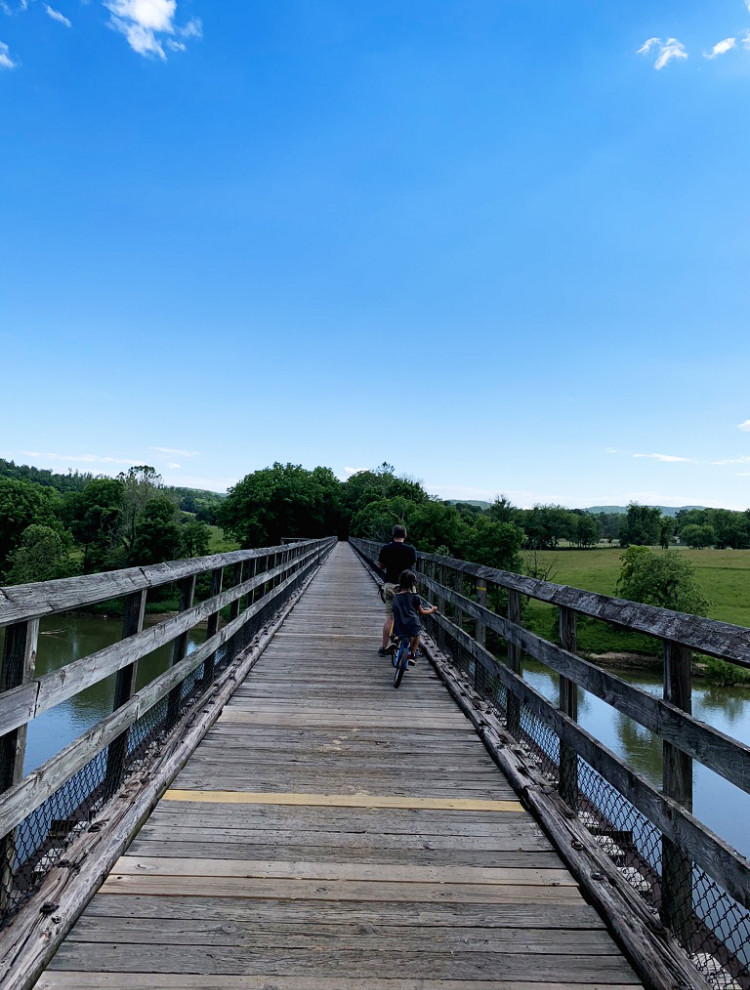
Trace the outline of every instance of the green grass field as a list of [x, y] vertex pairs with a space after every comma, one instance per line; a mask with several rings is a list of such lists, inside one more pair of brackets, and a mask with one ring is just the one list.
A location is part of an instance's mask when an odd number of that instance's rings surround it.
[[[710, 603], [709, 617], [750, 628], [750, 550], [679, 549], [693, 565], [700, 588]], [[620, 548], [607, 549], [547, 551], [537, 557], [548, 570], [548, 579], [556, 583], [614, 596], [620, 569]], [[644, 636], [613, 629], [599, 621], [579, 618], [578, 642], [581, 649], [590, 653], [613, 652], [631, 652], [651, 654], [659, 651], [655, 641]], [[530, 601], [525, 618], [526, 624], [541, 636], [551, 637], [556, 625], [556, 611], [553, 607]]]

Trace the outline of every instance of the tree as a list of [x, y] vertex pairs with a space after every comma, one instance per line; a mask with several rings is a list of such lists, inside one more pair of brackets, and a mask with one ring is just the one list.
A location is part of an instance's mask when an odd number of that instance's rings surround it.
[[397, 524], [406, 525], [410, 542], [413, 536], [411, 529], [411, 520], [417, 506], [401, 495], [391, 499], [385, 498], [380, 498], [365, 505], [356, 514], [351, 521], [351, 532], [355, 535], [378, 542], [384, 543], [390, 540], [393, 526]]
[[626, 516], [620, 531], [620, 546], [627, 547], [632, 545], [647, 546], [653, 546], [659, 544], [661, 536], [661, 510], [657, 507], [642, 506], [636, 503], [629, 503]]
[[24, 532], [32, 523], [48, 526], [54, 529], [62, 529], [55, 513], [61, 506], [59, 497], [53, 489], [25, 481], [0, 477], [0, 574], [5, 569], [9, 556], [19, 545]]
[[179, 557], [196, 557], [208, 555], [210, 545], [211, 531], [205, 523], [199, 520], [194, 520], [184, 523], [180, 528], [180, 544]]
[[180, 530], [175, 520], [176, 510], [174, 503], [167, 496], [159, 495], [149, 499], [137, 519], [134, 538], [129, 560], [130, 565], [148, 565], [176, 559], [180, 556], [181, 542]]
[[599, 540], [601, 533], [601, 525], [599, 520], [594, 516], [589, 513], [578, 510], [573, 513], [575, 517], [574, 527], [574, 537], [579, 547], [589, 547], [595, 545]]
[[11, 554], [9, 560], [11, 565], [8, 574], [8, 579], [11, 584], [21, 584], [46, 581], [68, 576], [74, 572], [69, 557], [71, 541], [70, 534], [61, 532], [45, 525], [32, 524], [22, 532], [19, 544]]
[[125, 562], [123, 554], [118, 554], [123, 520], [123, 483], [117, 479], [104, 478], [91, 480], [83, 491], [67, 497], [66, 508], [74, 538], [83, 549], [83, 573], [90, 573], [104, 569], [122, 566]]
[[630, 600], [697, 615], [708, 615], [709, 603], [701, 592], [695, 578], [694, 568], [678, 549], [654, 550], [648, 547], [635, 545], [628, 548], [620, 557], [622, 564], [617, 586], [617, 593]]
[[396, 476], [392, 465], [385, 462], [374, 470], [359, 471], [350, 476], [341, 488], [341, 505], [345, 521], [349, 521], [368, 504], [383, 499], [402, 497], [416, 504], [423, 504], [429, 500], [429, 496], [420, 483], [409, 478]]
[[117, 476], [123, 487], [122, 498], [122, 521], [121, 538], [128, 557], [132, 559], [136, 539], [138, 522], [148, 502], [160, 495], [163, 484], [162, 478], [153, 467], [146, 465], [132, 466], [127, 472], [122, 472]]
[[709, 525], [702, 525], [690, 524], [683, 527], [680, 533], [680, 538], [681, 542], [693, 548], [704, 548], [714, 545], [715, 541], [715, 534], [713, 528]]
[[468, 534], [466, 551], [462, 556], [473, 562], [498, 569], [520, 573], [523, 565], [519, 554], [524, 538], [523, 530], [512, 522], [499, 522], [489, 520], [485, 517], [480, 517], [472, 531]]
[[329, 468], [318, 467], [311, 471], [289, 463], [283, 465], [277, 462], [273, 466], [249, 474], [230, 490], [228, 497], [217, 510], [217, 521], [247, 548], [279, 544], [282, 537], [321, 537], [337, 532], [340, 515], [341, 484]]

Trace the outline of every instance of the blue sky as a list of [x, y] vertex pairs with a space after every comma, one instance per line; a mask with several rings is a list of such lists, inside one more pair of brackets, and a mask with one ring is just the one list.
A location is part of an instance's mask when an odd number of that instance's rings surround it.
[[515, 504], [700, 504], [750, 507], [749, 165], [750, 0], [379, 0], [279, 0], [264, 4], [235, 0], [0, 0], [0, 342], [2, 346], [0, 456], [44, 467], [114, 473], [134, 463], [152, 463], [170, 483], [222, 489], [274, 461], [330, 466], [339, 476], [386, 461], [443, 497], [490, 498], [504, 492]]

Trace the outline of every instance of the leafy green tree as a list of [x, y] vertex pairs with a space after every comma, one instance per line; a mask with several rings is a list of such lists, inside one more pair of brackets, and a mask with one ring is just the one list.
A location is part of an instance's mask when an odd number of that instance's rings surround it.
[[132, 466], [127, 472], [122, 472], [117, 476], [122, 485], [122, 512], [121, 539], [128, 557], [134, 559], [134, 554], [138, 523], [149, 501], [162, 495], [163, 480], [153, 467], [146, 465]]
[[504, 495], [496, 496], [496, 498], [486, 511], [488, 518], [493, 522], [507, 523], [516, 521], [519, 511]]
[[472, 562], [494, 568], [520, 573], [522, 569], [520, 550], [524, 540], [523, 530], [512, 522], [492, 521], [482, 516], [468, 535], [464, 557]]
[[384, 543], [390, 540], [393, 526], [398, 524], [407, 526], [409, 543], [413, 538], [413, 533], [411, 527], [411, 520], [417, 507], [414, 503], [402, 496], [391, 498], [381, 498], [368, 503], [359, 510], [351, 521], [351, 531], [354, 535], [379, 542]]
[[71, 564], [69, 553], [71, 548], [72, 540], [69, 533], [57, 530], [45, 525], [32, 524], [23, 531], [18, 545], [10, 556], [10, 567], [7, 580], [12, 584], [22, 584], [52, 580], [69, 576], [76, 570]]
[[180, 542], [179, 557], [196, 557], [208, 555], [210, 545], [211, 531], [205, 523], [196, 519], [185, 523], [180, 526]]
[[88, 573], [121, 566], [125, 563], [123, 555], [119, 553], [123, 516], [124, 487], [121, 481], [109, 478], [91, 480], [82, 491], [67, 497], [66, 510], [74, 538], [83, 550], [83, 572]]
[[421, 552], [434, 553], [441, 549], [451, 556], [463, 557], [467, 535], [472, 529], [473, 514], [464, 517], [456, 506], [434, 501], [430, 501], [414, 506], [412, 510], [406, 513], [408, 517], [408, 538]]
[[350, 520], [368, 504], [384, 499], [402, 497], [416, 504], [423, 504], [429, 500], [429, 496], [419, 482], [409, 478], [396, 476], [392, 465], [385, 462], [373, 471], [368, 470], [358, 472], [350, 476], [341, 488], [341, 506], [345, 521]]
[[697, 615], [707, 615], [709, 606], [696, 581], [694, 568], [678, 549], [654, 550], [649, 547], [632, 545], [621, 556], [621, 571], [617, 586], [617, 593], [630, 600]]
[[636, 503], [629, 503], [626, 516], [620, 531], [620, 546], [627, 547], [632, 545], [645, 546], [652, 546], [660, 544], [662, 511], [657, 507], [642, 506]]
[[589, 513], [580, 511], [574, 511], [573, 532], [575, 541], [579, 547], [585, 548], [595, 545], [599, 540], [601, 533], [601, 523], [597, 518]]
[[55, 513], [62, 507], [59, 497], [52, 488], [42, 486], [26, 481], [0, 477], [0, 574], [6, 569], [9, 556], [21, 543], [22, 534], [30, 525], [37, 524], [59, 529], [61, 525]]
[[165, 495], [158, 495], [149, 499], [136, 521], [135, 536], [130, 554], [129, 563], [133, 565], [147, 565], [177, 559], [182, 546], [180, 529], [176, 521], [176, 509], [174, 503]]
[[690, 524], [682, 528], [680, 535], [681, 542], [693, 548], [704, 548], [714, 545], [716, 538], [713, 528], [709, 525], [702, 525]]
[[217, 522], [232, 534], [247, 548], [278, 544], [283, 536], [321, 537], [336, 533], [340, 516], [340, 500], [341, 484], [329, 468], [318, 467], [311, 471], [289, 463], [283, 465], [277, 462], [272, 467], [253, 472], [233, 487], [217, 512]]

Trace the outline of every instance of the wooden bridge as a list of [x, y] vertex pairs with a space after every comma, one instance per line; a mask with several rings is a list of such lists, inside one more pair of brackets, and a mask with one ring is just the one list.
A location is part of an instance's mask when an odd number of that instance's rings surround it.
[[[572, 684], [582, 680], [570, 613], [563, 612], [562, 647], [536, 644], [517, 622], [519, 588], [505, 587], [507, 620], [493, 612], [492, 592], [525, 579], [434, 556], [419, 561], [426, 593], [442, 604], [423, 658], [394, 692], [389, 662], [376, 656], [383, 612], [366, 562], [374, 547], [328, 540], [0, 591], [0, 622], [5, 623], [1, 810], [4, 928], [0, 936], [0, 988], [144, 990], [491, 990], [643, 987], [747, 988], [745, 957], [725, 923], [717, 932], [696, 905], [694, 872], [710, 860], [725, 910], [734, 909], [741, 934], [748, 915], [747, 864], [665, 795], [675, 832], [661, 831], [658, 869], [648, 859], [639, 823], [616, 821], [609, 778], [602, 810], [583, 771], [595, 764], [589, 743], [577, 744]], [[40, 616], [113, 595], [113, 581], [126, 602], [122, 641], [57, 673], [34, 678], [33, 657]], [[118, 672], [114, 712], [41, 768], [22, 775], [23, 730], [30, 719], [114, 670]], [[726, 775], [746, 789], [750, 786], [746, 749], [681, 713], [672, 700], [638, 710], [705, 762], [725, 758]], [[521, 649], [565, 668], [559, 707], [514, 684]], [[181, 588], [181, 612], [153, 628], [143, 628], [143, 610], [148, 590], [175, 580]], [[172, 667], [140, 692], [134, 691], [137, 660], [168, 641], [174, 644]], [[634, 696], [601, 671], [586, 673], [588, 688], [634, 710]], [[706, 626], [690, 632], [726, 657], [734, 643]], [[619, 797], [643, 805], [647, 786], [629, 773]], [[188, 654], [185, 631], [207, 619], [207, 643]], [[493, 627], [510, 644], [502, 665], [489, 650]], [[580, 610], [618, 606], [590, 595], [575, 602]], [[522, 590], [552, 597], [556, 586], [535, 582]], [[196, 577], [210, 574], [203, 601], [195, 605]], [[686, 635], [673, 621], [669, 633], [684, 652]], [[48, 858], [46, 878], [24, 866]], [[598, 771], [617, 779], [617, 770], [598, 762]], [[676, 776], [681, 764], [665, 753]], [[673, 840], [687, 834], [687, 851]]]

